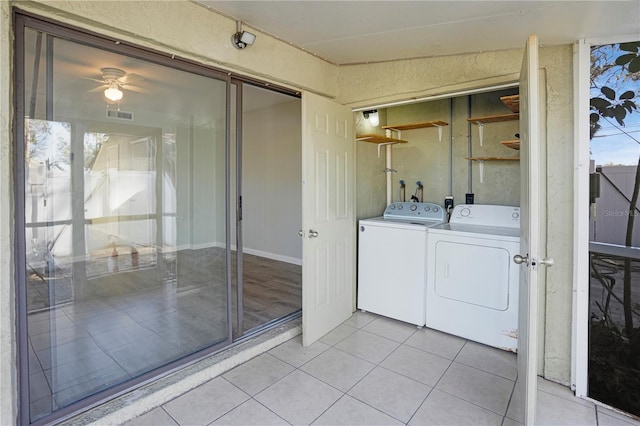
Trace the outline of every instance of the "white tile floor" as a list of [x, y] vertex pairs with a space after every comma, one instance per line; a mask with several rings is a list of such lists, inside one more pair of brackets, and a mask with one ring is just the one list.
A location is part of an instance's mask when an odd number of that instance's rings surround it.
[[[515, 355], [456, 337], [425, 328], [420, 328], [367, 313], [357, 312], [348, 320], [311, 347], [303, 347], [299, 336], [271, 350], [131, 421], [127, 425], [306, 425], [517, 425], [517, 408], [510, 404], [517, 372]], [[631, 419], [575, 397], [568, 388], [539, 379], [537, 425], [640, 425]]]

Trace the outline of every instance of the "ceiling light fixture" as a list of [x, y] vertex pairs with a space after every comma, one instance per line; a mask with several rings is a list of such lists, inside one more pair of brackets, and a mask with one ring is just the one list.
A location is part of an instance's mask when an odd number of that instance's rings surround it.
[[237, 20], [237, 32], [232, 35], [232, 44], [235, 48], [239, 49], [243, 49], [248, 46], [254, 44], [256, 37], [256, 35], [247, 31], [242, 31], [242, 22]]
[[117, 102], [123, 98], [123, 93], [119, 88], [117, 83], [115, 83], [111, 85], [104, 91], [104, 96], [109, 100], [113, 102]]
[[374, 109], [375, 110], [371, 110], [363, 111], [363, 115], [365, 119], [368, 119], [369, 123], [373, 126], [378, 126], [379, 124], [379, 117], [378, 110]]

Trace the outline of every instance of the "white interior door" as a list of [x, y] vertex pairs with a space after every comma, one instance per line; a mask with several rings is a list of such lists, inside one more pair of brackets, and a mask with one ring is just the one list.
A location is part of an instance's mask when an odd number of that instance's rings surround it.
[[541, 229], [541, 215], [545, 214], [544, 200], [541, 196], [540, 178], [544, 172], [542, 168], [544, 160], [541, 156], [541, 138], [539, 86], [538, 41], [536, 36], [530, 36], [527, 42], [520, 78], [520, 98], [521, 206], [520, 255], [515, 257], [514, 261], [521, 264], [519, 297], [518, 346], [518, 378], [515, 391], [516, 403], [521, 414], [521, 421], [527, 425], [535, 425], [536, 394], [537, 390], [538, 318], [538, 268], [541, 263], [540, 233]]
[[352, 313], [355, 272], [355, 168], [353, 125], [353, 115], [350, 109], [320, 96], [305, 92], [302, 97], [302, 180], [302, 199], [303, 275], [302, 279], [303, 345], [310, 345], [349, 317]]

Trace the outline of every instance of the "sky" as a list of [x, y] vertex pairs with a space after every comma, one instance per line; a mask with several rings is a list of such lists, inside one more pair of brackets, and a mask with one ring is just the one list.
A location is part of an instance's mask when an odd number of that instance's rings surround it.
[[[590, 147], [591, 157], [599, 165], [619, 164], [624, 165], [637, 165], [640, 154], [640, 144], [607, 123], [603, 121], [603, 127], [595, 136], [591, 141]], [[634, 138], [640, 141], [640, 110], [628, 116], [622, 129]], [[615, 120], [611, 120], [616, 124]]]
[[[590, 142], [591, 159], [595, 160], [596, 165], [637, 165], [640, 157], [640, 81], [625, 81], [621, 79], [616, 80], [612, 74], [606, 74], [594, 83], [599, 86], [607, 85], [615, 89], [618, 95], [628, 90], [632, 90], [637, 94], [633, 100], [639, 108], [626, 116], [623, 127], [619, 125], [615, 119], [611, 118], [607, 119], [601, 118], [600, 123], [602, 127]], [[607, 61], [613, 61], [617, 57], [625, 53], [616, 48], [605, 51]], [[591, 96], [599, 94], [601, 90], [591, 88]], [[621, 67], [614, 67], [618, 72]], [[629, 134], [624, 134], [623, 131]]]

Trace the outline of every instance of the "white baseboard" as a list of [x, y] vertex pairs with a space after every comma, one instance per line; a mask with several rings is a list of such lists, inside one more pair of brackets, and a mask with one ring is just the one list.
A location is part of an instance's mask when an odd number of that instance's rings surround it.
[[302, 258], [296, 258], [277, 254], [258, 250], [247, 248], [245, 247], [243, 250], [245, 253], [257, 256], [271, 259], [297, 265], [302, 265]]
[[[302, 265], [302, 259], [270, 252], [244, 247], [243, 249], [244, 253], [248, 254], [297, 265]], [[177, 250], [190, 249], [194, 250], [215, 247], [224, 249], [226, 245], [222, 242], [210, 242], [208, 243], [184, 245], [173, 249]], [[236, 245], [232, 245], [231, 250], [236, 252]]]
[[[302, 265], [302, 258], [293, 257], [271, 252], [244, 247], [244, 251], [245, 253], [280, 261], [281, 262], [290, 263], [293, 265]], [[214, 247], [225, 249], [225, 244], [218, 241], [213, 242], [197, 244], [184, 244], [180, 246], [167, 247], [164, 249], [165, 253], [183, 250], [199, 250]], [[231, 250], [236, 251], [236, 244], [231, 245]]]

